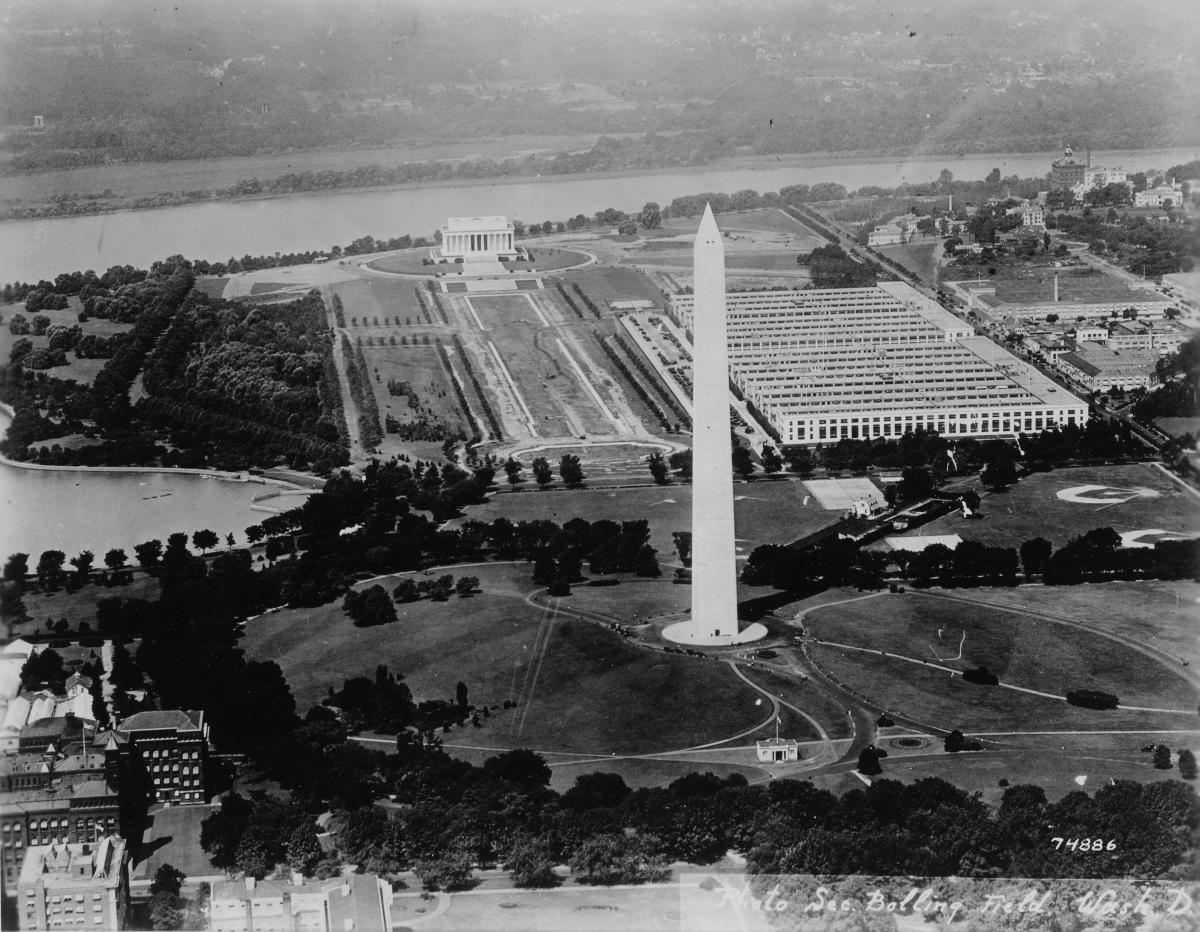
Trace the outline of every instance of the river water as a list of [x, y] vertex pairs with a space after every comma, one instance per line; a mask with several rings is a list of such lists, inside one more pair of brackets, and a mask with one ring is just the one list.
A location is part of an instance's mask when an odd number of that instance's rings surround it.
[[[998, 166], [1004, 176], [1039, 177], [1047, 172], [1051, 155], [1037, 154], [914, 158], [903, 160], [801, 162], [783, 167], [744, 167], [646, 173], [608, 178], [551, 177], [529, 181], [293, 196], [251, 201], [230, 201], [94, 216], [0, 223], [0, 282], [52, 278], [61, 271], [129, 264], [143, 267], [172, 253], [218, 261], [233, 256], [325, 248], [365, 235], [429, 234], [449, 216], [497, 214], [532, 221], [564, 219], [580, 212], [589, 215], [610, 206], [633, 211], [651, 199], [665, 204], [675, 197], [704, 191], [773, 190], [792, 184], [835, 181], [849, 188], [929, 181], [946, 167], [959, 179], [979, 179]], [[261, 485], [167, 473], [126, 473], [28, 470], [0, 464], [0, 558], [16, 550], [35, 554], [52, 547], [73, 555], [86, 547], [101, 557], [109, 547], [130, 547], [145, 540], [205, 528], [238, 535], [265, 515], [251, 508], [252, 499], [267, 490]], [[1169, 167], [1198, 157], [1188, 150], [1093, 153], [1095, 163], [1135, 170]], [[0, 412], [0, 430], [7, 430], [7, 417]]]
[[[94, 269], [100, 272], [117, 263], [142, 267], [171, 254], [215, 261], [241, 256], [323, 249], [366, 235], [390, 237], [405, 233], [428, 236], [450, 216], [502, 215], [527, 221], [561, 220], [579, 213], [589, 215], [610, 206], [631, 212], [650, 200], [665, 204], [679, 196], [707, 191], [728, 192], [749, 188], [764, 192], [792, 184], [834, 181], [853, 189], [866, 185], [888, 186], [933, 180], [946, 167], [959, 179], [981, 179], [995, 166], [1005, 176], [1038, 177], [1049, 171], [1050, 153], [922, 157], [887, 161], [795, 160], [789, 165], [661, 171], [610, 177], [555, 176], [509, 183], [502, 180], [474, 184], [288, 196], [251, 201], [220, 201], [173, 208], [0, 223], [0, 282], [51, 279], [61, 271]], [[1093, 153], [1094, 163], [1134, 170], [1169, 167], [1198, 157], [1194, 151], [1178, 149]]]

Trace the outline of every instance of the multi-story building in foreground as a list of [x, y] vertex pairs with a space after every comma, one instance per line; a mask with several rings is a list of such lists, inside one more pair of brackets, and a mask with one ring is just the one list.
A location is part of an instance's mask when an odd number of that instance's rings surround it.
[[199, 805], [206, 802], [205, 773], [209, 748], [209, 726], [202, 711], [167, 710], [140, 712], [122, 721], [115, 733], [114, 740], [121, 756], [129, 761], [131, 770], [139, 771], [146, 784], [149, 802]]
[[9, 751], [0, 756], [0, 876], [5, 897], [16, 896], [17, 878], [27, 850], [33, 846], [72, 843], [92, 843], [105, 836], [121, 832], [130, 807], [122, 795], [118, 761], [112, 752], [105, 752], [103, 739], [96, 735], [95, 728], [68, 718], [47, 720], [25, 728], [20, 735], [21, 749]]
[[19, 928], [40, 930], [83, 929], [106, 931], [123, 929], [128, 895], [128, 857], [124, 840], [109, 835], [94, 843], [62, 844], [31, 847], [26, 851], [18, 883], [17, 904]]
[[289, 881], [271, 880], [257, 881], [253, 878], [217, 883], [212, 887], [209, 929], [213, 932], [357, 932], [392, 932], [391, 918], [392, 888], [387, 882], [371, 874], [349, 876], [323, 881], [314, 881], [293, 873]]
[[[830, 443], [843, 439], [894, 438], [920, 428], [951, 437], [1009, 436], [1066, 424], [1083, 424], [1089, 415], [1086, 403], [986, 338], [975, 336], [972, 328], [904, 283], [886, 282], [871, 288], [739, 293], [726, 295], [731, 380], [788, 445]], [[693, 296], [675, 295], [670, 308], [677, 323], [690, 330]]]

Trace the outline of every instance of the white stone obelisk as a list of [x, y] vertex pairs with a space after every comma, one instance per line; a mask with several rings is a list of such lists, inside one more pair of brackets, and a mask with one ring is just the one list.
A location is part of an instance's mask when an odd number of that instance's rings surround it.
[[733, 493], [728, 351], [727, 346], [724, 245], [710, 206], [706, 206], [694, 243], [694, 309], [692, 322], [693, 388], [692, 421], [692, 487], [691, 608], [690, 619], [667, 626], [662, 635], [672, 642], [714, 646], [746, 643], [764, 637], [769, 631], [757, 621], [739, 632], [737, 605], [737, 582]]
[[722, 239], [710, 206], [706, 206], [694, 243], [693, 387], [692, 548], [691, 622], [696, 640], [736, 639], [738, 632], [733, 495], [730, 426], [729, 375], [726, 326], [725, 254]]

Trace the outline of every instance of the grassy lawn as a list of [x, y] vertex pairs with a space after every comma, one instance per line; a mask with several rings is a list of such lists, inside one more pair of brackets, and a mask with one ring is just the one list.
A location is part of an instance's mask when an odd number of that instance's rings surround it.
[[[925, 525], [913, 533], [924, 535], [956, 534], [990, 545], [1019, 546], [1021, 542], [1039, 536], [1048, 539], [1057, 547], [1094, 528], [1111, 527], [1119, 533], [1138, 530], [1157, 529], [1192, 534], [1200, 524], [1200, 500], [1189, 494], [1155, 467], [1147, 464], [1066, 468], [1027, 476], [1006, 492], [984, 494], [981, 508], [982, 520], [965, 522], [957, 511]], [[1063, 501], [1057, 497], [1056, 492], [1085, 485], [1148, 490], [1158, 495], [1136, 497], [1125, 503], [1085, 504]]]
[[[93, 584], [71, 592], [61, 589], [49, 593], [26, 591], [23, 599], [30, 621], [13, 624], [12, 637], [20, 637], [30, 633], [44, 633], [46, 619], [59, 620], [66, 617], [72, 631], [76, 630], [81, 620], [96, 628], [96, 604], [99, 599], [112, 596], [133, 599], [158, 599], [159, 581], [136, 569], [131, 584], [109, 588]], [[103, 553], [96, 553], [96, 564], [103, 570]], [[36, 565], [38, 555], [31, 555], [30, 566]], [[126, 549], [127, 556], [133, 561], [133, 550]]]
[[[888, 657], [814, 644], [810, 652], [820, 666], [858, 694], [897, 713], [934, 727], [974, 732], [1073, 730], [1154, 730], [1192, 727], [1195, 716], [1136, 712], [1123, 710], [1099, 711], [1072, 706], [1063, 701], [999, 688], [973, 685], [954, 675]], [[1063, 691], [1076, 685], [1075, 675], [1059, 682]], [[1181, 708], [1195, 708], [1194, 702]]]
[[[402, 423], [419, 420], [423, 413], [453, 428], [460, 427], [469, 434], [468, 422], [460, 407], [456, 393], [435, 346], [409, 345], [393, 347], [363, 347], [364, 356], [372, 371], [372, 384], [381, 416], [389, 414]], [[417, 408], [411, 407], [409, 395], [391, 396], [388, 387], [389, 380], [409, 382], [415, 392]]]
[[409, 280], [392, 281], [375, 278], [364, 278], [331, 284], [331, 291], [342, 299], [347, 327], [352, 336], [363, 335], [387, 336], [394, 333], [398, 336], [406, 334], [412, 339], [412, 329], [428, 326], [414, 290], [423, 285]]
[[1111, 631], [1166, 650], [1193, 664], [1200, 664], [1200, 641], [1197, 637], [1197, 607], [1200, 603], [1200, 584], [1192, 582], [1139, 581], [1048, 587], [1022, 587], [1016, 590], [1004, 589], [987, 589], [987, 599], [997, 605], [1029, 609], [1083, 620]]
[[[530, 607], [520, 593], [533, 589], [524, 567], [492, 566], [461, 571], [482, 577], [482, 594], [441, 604], [425, 601], [402, 606], [398, 623], [372, 628], [354, 628], [336, 603], [315, 609], [285, 610], [249, 623], [243, 645], [249, 657], [278, 661], [302, 710], [321, 700], [330, 686], [340, 686], [343, 678], [371, 674], [378, 663], [404, 674], [416, 698], [452, 698], [457, 681], [466, 682], [472, 702], [498, 705], [510, 698], [519, 703], [515, 709], [496, 711], [481, 729], [469, 728], [446, 735], [446, 742], [606, 753], [638, 753], [679, 748], [716, 740], [754, 726], [763, 718], [754, 693], [725, 666], [636, 648], [614, 633], [592, 623], [571, 620], [553, 610]], [[390, 591], [394, 579], [381, 581]]]
[[563, 273], [562, 280], [568, 283], [568, 290], [574, 298], [574, 290], [569, 286], [576, 282], [603, 312], [606, 302], [626, 300], [651, 300], [661, 307], [665, 300], [661, 291], [645, 274], [634, 269], [618, 267], [592, 267]]
[[[981, 792], [986, 802], [997, 805], [1006, 789], [998, 784], [1001, 779], [1007, 779], [1011, 785], [1032, 784], [1043, 787], [1049, 799], [1055, 800], [1071, 792], [1081, 790], [1092, 793], [1114, 780], [1132, 780], [1142, 783], [1167, 779], [1179, 779], [1177, 770], [1155, 770], [1146, 755], [1139, 761], [1123, 759], [1103, 752], [1071, 751], [1064, 753], [1057, 750], [1044, 752], [1023, 750], [950, 755], [937, 751], [924, 755], [888, 758], [882, 761], [883, 771], [882, 778], [909, 783], [929, 777], [943, 779], [969, 792]], [[838, 794], [864, 786], [849, 771], [823, 774], [813, 779], [814, 784]], [[1087, 778], [1081, 785], [1076, 779], [1080, 777]]]
[[[546, 518], [562, 524], [575, 517], [593, 521], [605, 518], [616, 520], [649, 519], [652, 533], [652, 545], [657, 548], [660, 561], [676, 560], [672, 532], [691, 530], [691, 486], [674, 484], [669, 486], [628, 489], [561, 491], [512, 495], [495, 495], [488, 503], [468, 509], [468, 517], [486, 521], [502, 516], [514, 521]], [[813, 498], [804, 506], [805, 492], [802, 483], [782, 482], [742, 482], [735, 486], [735, 516], [738, 554], [747, 556], [755, 546], [765, 543], [785, 543], [832, 523], [836, 515], [821, 509]], [[756, 594], [766, 594], [768, 590], [754, 589]]]
[[[49, 341], [45, 335], [37, 336], [31, 334], [17, 335], [10, 333], [8, 323], [15, 315], [21, 314], [30, 322], [35, 316], [44, 315], [49, 319], [49, 325], [79, 326], [84, 335], [93, 334], [105, 337], [129, 331], [133, 325], [114, 322], [96, 317], [80, 324], [78, 317], [81, 306], [77, 298], [71, 297], [68, 309], [25, 311], [23, 304], [5, 304], [0, 306], [4, 322], [0, 327], [0, 360], [7, 362], [14, 344], [21, 339], [28, 339], [35, 349], [45, 347]], [[56, 378], [90, 384], [108, 360], [101, 359], [77, 359], [72, 351], [67, 351], [68, 364], [45, 370], [48, 374]]]
[[[819, 639], [895, 653], [963, 670], [985, 664], [1003, 683], [1058, 694], [1074, 688], [1097, 689], [1118, 695], [1123, 704], [1161, 708], [1193, 708], [1197, 701], [1196, 691], [1183, 679], [1158, 662], [1114, 641], [1084, 634], [1068, 626], [1023, 614], [1018, 606], [1007, 609], [945, 601], [911, 593], [904, 596], [889, 596], [815, 610], [807, 616], [808, 632]], [[999, 693], [995, 687], [974, 687], [981, 694]], [[943, 659], [956, 657], [962, 642], [962, 660]]]
[[938, 243], [936, 239], [903, 245], [878, 247], [879, 252], [917, 275], [925, 283], [933, 283], [936, 271], [936, 265], [933, 258]]
[[200, 844], [201, 823], [214, 811], [212, 806], [176, 806], [168, 808], [155, 808], [148, 817], [150, 824], [143, 837], [136, 874], [140, 878], [152, 878], [158, 867], [164, 864], [171, 864], [189, 876], [220, 874], [220, 870], [212, 866]]

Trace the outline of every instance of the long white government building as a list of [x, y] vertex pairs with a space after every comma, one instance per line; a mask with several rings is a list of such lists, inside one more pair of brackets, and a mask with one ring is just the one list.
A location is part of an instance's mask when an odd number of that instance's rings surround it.
[[[1000, 437], [1088, 420], [1088, 404], [986, 338], [975, 336], [972, 328], [905, 283], [887, 282], [867, 288], [728, 293], [726, 304], [731, 379], [769, 422], [785, 444], [818, 444], [842, 439], [895, 438], [921, 427], [949, 437]], [[677, 294], [670, 299], [673, 319], [690, 333], [694, 296]]]

